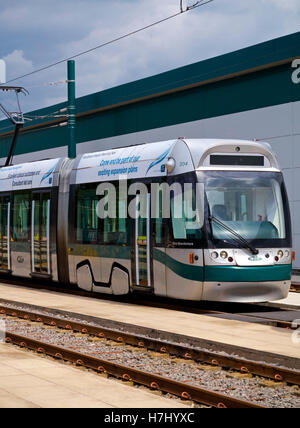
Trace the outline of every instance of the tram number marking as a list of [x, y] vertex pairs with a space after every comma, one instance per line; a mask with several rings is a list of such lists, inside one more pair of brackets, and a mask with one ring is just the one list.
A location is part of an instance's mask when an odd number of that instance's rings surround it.
[[295, 329], [297, 329], [293, 332], [292, 337], [292, 342], [295, 344], [300, 344], [300, 319], [296, 319], [292, 324], [292, 328]]
[[257, 256], [252, 256], [254, 257], [249, 257], [248, 259], [249, 261], [258, 262], [263, 260], [263, 259]]

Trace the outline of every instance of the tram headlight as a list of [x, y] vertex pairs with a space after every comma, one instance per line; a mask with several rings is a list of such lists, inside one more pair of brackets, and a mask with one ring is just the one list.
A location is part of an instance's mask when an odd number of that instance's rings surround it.
[[277, 254], [279, 258], [283, 258], [284, 254], [282, 250], [279, 250]]
[[284, 254], [286, 258], [290, 257], [290, 253], [287, 249]]
[[220, 256], [219, 255], [216, 251], [211, 253], [211, 257], [214, 259], [216, 259]]
[[226, 259], [228, 258], [228, 253], [226, 251], [222, 251], [220, 254], [221, 258]]

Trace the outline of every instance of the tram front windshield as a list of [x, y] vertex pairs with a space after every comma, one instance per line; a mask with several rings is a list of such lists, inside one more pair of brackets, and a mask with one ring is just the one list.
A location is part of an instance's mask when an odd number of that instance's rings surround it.
[[291, 232], [289, 208], [282, 174], [267, 172], [243, 172], [215, 171], [199, 173], [198, 177], [199, 181], [205, 183], [207, 212], [211, 220], [210, 229], [212, 233], [211, 240], [215, 248], [231, 247], [235, 243], [234, 236], [228, 229], [232, 230], [252, 244], [261, 248], [291, 247]]

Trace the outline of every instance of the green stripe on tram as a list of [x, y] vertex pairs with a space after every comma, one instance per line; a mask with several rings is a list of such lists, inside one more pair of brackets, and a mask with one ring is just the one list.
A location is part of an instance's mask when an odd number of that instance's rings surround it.
[[155, 248], [154, 247], [153, 254], [153, 259], [163, 264], [179, 276], [189, 280], [204, 282], [204, 269], [202, 266], [188, 265], [180, 262], [172, 258], [163, 252]]
[[291, 279], [292, 269], [292, 265], [277, 265], [264, 267], [266, 266], [258, 267], [260, 266], [250, 267], [242, 267], [230, 266], [226, 267], [212, 266], [207, 266], [205, 269], [205, 282], [255, 282], [278, 281], [283, 281]]
[[[154, 260], [164, 265], [177, 275], [185, 279], [202, 282], [255, 282], [278, 281], [286, 281], [291, 279], [292, 269], [292, 265], [262, 266], [248, 267], [226, 266], [198, 266], [181, 263], [158, 249], [154, 247], [153, 254]], [[79, 255], [89, 257], [93, 256], [107, 258], [129, 260], [131, 257], [131, 251], [130, 247], [114, 246], [95, 246], [75, 245], [74, 251], [75, 255]]]
[[290, 280], [292, 272], [292, 265], [285, 265], [254, 267], [219, 266], [210, 266], [202, 267], [184, 264], [175, 260], [158, 249], [154, 249], [153, 254], [155, 260], [163, 264], [179, 276], [189, 280], [211, 282], [254, 282], [281, 281]]

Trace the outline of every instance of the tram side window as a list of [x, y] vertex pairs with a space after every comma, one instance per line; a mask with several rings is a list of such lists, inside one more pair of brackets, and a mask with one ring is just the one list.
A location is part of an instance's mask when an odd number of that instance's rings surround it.
[[171, 234], [174, 240], [185, 241], [190, 242], [198, 241], [202, 240], [202, 227], [200, 221], [200, 216], [196, 209], [196, 194], [194, 186], [193, 188], [183, 193], [175, 194], [173, 193], [171, 197]]
[[23, 193], [14, 195], [13, 210], [13, 231], [12, 236], [15, 241], [28, 241], [30, 238], [30, 193]]
[[130, 240], [130, 235], [128, 218], [123, 218], [127, 212], [127, 201], [125, 198], [124, 200], [120, 198], [120, 194], [118, 185], [119, 184], [115, 183], [116, 193], [116, 215], [114, 219], [108, 216], [103, 220], [103, 243], [107, 245], [128, 245]]
[[85, 244], [97, 243], [98, 239], [99, 223], [99, 219], [97, 215], [97, 205], [100, 197], [96, 195], [97, 184], [93, 185], [81, 185], [77, 192], [76, 211], [76, 240]]
[[0, 197], [0, 241], [2, 240], [6, 240], [8, 231], [7, 232], [8, 218], [8, 205], [9, 199], [6, 197]]
[[155, 245], [160, 246], [164, 246], [165, 242], [165, 232], [163, 214], [163, 193], [161, 189], [159, 192], [155, 192], [155, 196], [156, 200], [152, 200], [152, 204], [155, 204], [155, 208], [157, 209], [157, 214], [156, 218], [153, 219], [153, 228], [155, 243]]

